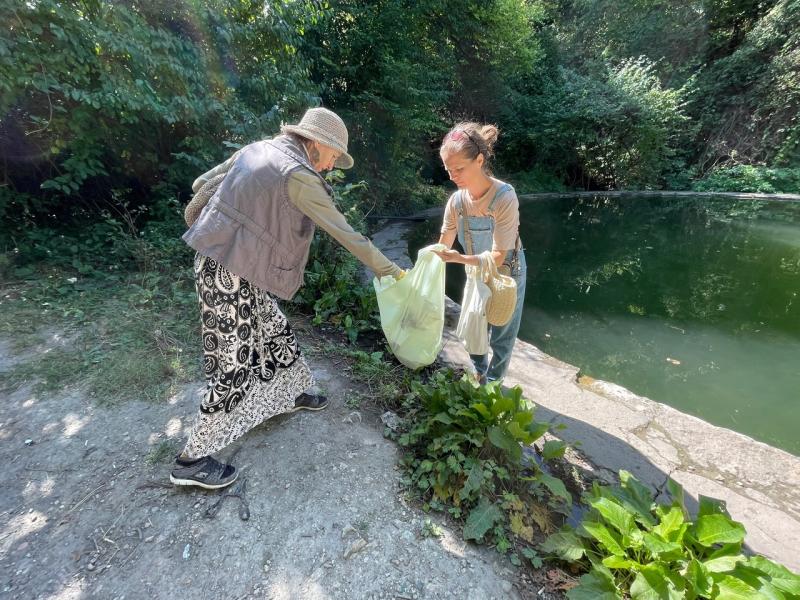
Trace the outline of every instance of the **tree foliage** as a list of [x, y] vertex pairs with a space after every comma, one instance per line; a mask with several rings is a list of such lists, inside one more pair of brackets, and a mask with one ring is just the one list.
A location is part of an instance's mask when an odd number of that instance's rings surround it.
[[155, 191], [186, 192], [186, 184], [211, 162], [224, 156], [228, 147], [275, 131], [281, 120], [316, 102], [316, 89], [308, 78], [308, 63], [296, 53], [299, 23], [308, 18], [289, 6], [266, 11], [264, 2], [155, 3], [145, 2], [111, 3], [94, 0], [12, 2], [0, 7], [0, 17], [9, 27], [0, 37], [0, 108], [5, 192], [0, 198], [0, 212], [23, 213], [35, 218], [45, 214], [63, 214], [75, 205], [94, 210], [106, 201], [144, 203]]
[[362, 2], [355, 0], [230, 0], [190, 1], [12, 0], [0, 6], [0, 16], [7, 26], [0, 35], [0, 150], [2, 170], [0, 217], [7, 228], [61, 222], [72, 217], [96, 217], [106, 208], [134, 207], [149, 215], [169, 196], [185, 203], [191, 179], [240, 145], [275, 133], [281, 122], [294, 121], [307, 107], [322, 103], [338, 111], [349, 125], [356, 178], [369, 184], [362, 211], [407, 212], [441, 197], [434, 187], [446, 180], [436, 151], [442, 134], [459, 119], [493, 122], [502, 129], [495, 170], [520, 181], [527, 191], [564, 188], [714, 188], [717, 180], [734, 187], [739, 179], [715, 174], [784, 169], [767, 187], [781, 192], [781, 181], [795, 181], [800, 163], [800, 0], [693, 0], [684, 4], [657, 0], [443, 0]]

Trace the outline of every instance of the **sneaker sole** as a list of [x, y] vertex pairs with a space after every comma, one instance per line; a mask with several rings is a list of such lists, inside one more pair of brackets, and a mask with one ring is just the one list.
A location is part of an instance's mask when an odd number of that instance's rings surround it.
[[224, 488], [229, 486], [235, 482], [238, 478], [238, 471], [231, 481], [220, 484], [209, 484], [190, 479], [185, 479], [177, 478], [170, 474], [170, 482], [175, 485], [180, 486], [194, 486], [212, 490]]
[[317, 408], [306, 407], [304, 406], [296, 407], [292, 408], [289, 412], [291, 413], [296, 412], [302, 410], [314, 411], [318, 411], [326, 409], [328, 407], [329, 403]]

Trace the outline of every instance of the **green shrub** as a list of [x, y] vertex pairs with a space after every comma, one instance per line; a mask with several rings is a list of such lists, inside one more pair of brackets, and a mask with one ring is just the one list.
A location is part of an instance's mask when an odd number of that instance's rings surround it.
[[[423, 500], [427, 509], [445, 510], [456, 519], [464, 519], [464, 538], [492, 543], [503, 553], [520, 544], [534, 560], [535, 556], [526, 545], [534, 540], [534, 526], [545, 532], [551, 528], [551, 508], [564, 509], [572, 499], [561, 481], [544, 472], [537, 464], [523, 461], [522, 445], [529, 445], [542, 437], [549, 428], [548, 424], [535, 421], [533, 407], [522, 396], [521, 388], [517, 387], [505, 393], [499, 383], [476, 387], [467, 376], [455, 381], [453, 371], [438, 372], [425, 384], [415, 384], [406, 405], [410, 408], [397, 442], [406, 450], [402, 461], [407, 473], [403, 480], [406, 486]], [[544, 443], [543, 457], [552, 458], [563, 455], [564, 443], [556, 441]], [[512, 560], [519, 561], [517, 554], [512, 553]]]
[[510, 174], [506, 179], [514, 185], [515, 189], [518, 194], [528, 194], [544, 192], [563, 192], [567, 189], [563, 182], [551, 172], [540, 167], [536, 167], [526, 171]]
[[[310, 3], [274, 2], [264, 11], [264, 3], [217, 0], [199, 4], [133, 1], [121, 3], [43, 0], [35, 2], [13, 2], [0, 5], [0, 17], [7, 26], [0, 33], [0, 109], [6, 133], [17, 142], [3, 145], [16, 148], [4, 157], [8, 164], [2, 181], [33, 221], [42, 224], [72, 213], [78, 205], [95, 216], [113, 188], [132, 188], [127, 196], [137, 204], [149, 205], [164, 185], [186, 190], [193, 176], [230, 151], [224, 145], [249, 141], [276, 132], [280, 124], [318, 102], [317, 87], [309, 81], [308, 61], [296, 52], [306, 23], [318, 10]], [[19, 218], [9, 207], [12, 201], [0, 197], [0, 216]]]
[[[313, 325], [331, 324], [344, 329], [351, 343], [355, 343], [361, 333], [380, 330], [379, 313], [375, 293], [371, 286], [366, 286], [361, 282], [362, 264], [353, 255], [324, 232], [318, 229], [312, 242], [303, 286], [294, 300], [303, 308], [313, 313]], [[339, 170], [328, 173], [327, 178], [333, 187], [335, 204], [357, 232], [366, 230], [362, 209], [367, 188], [365, 181], [344, 184], [344, 174]]]
[[730, 167], [724, 167], [713, 170], [702, 179], [695, 181], [692, 185], [692, 190], [699, 191], [739, 192], [758, 193], [785, 193], [800, 194], [800, 168], [772, 168], [750, 165], [737, 165]]
[[732, 520], [721, 502], [701, 496], [698, 516], [691, 522], [683, 500], [683, 490], [670, 479], [669, 486], [673, 498], [669, 504], [656, 503], [650, 490], [625, 471], [620, 471], [620, 485], [612, 487], [595, 484], [585, 500], [590, 508], [577, 530], [568, 527], [548, 538], [540, 549], [566, 561], [576, 562], [590, 570], [580, 578], [580, 585], [567, 593], [571, 600], [607, 599], [706, 598], [712, 599], [785, 600], [800, 598], [800, 578], [783, 567], [761, 556], [747, 557], [742, 553], [746, 530], [742, 524]]

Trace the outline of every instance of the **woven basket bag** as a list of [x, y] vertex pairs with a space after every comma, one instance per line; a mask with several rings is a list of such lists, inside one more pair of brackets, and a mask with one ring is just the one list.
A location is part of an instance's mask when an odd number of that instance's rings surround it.
[[487, 285], [493, 293], [488, 301], [486, 309], [487, 320], [490, 325], [497, 326], [504, 326], [510, 321], [516, 307], [517, 297], [517, 283], [512, 277], [499, 273], [495, 262], [491, 256], [490, 251], [482, 254], [482, 259]]
[[191, 227], [197, 219], [204, 208], [210, 199], [216, 192], [224, 178], [226, 173], [221, 173], [208, 181], [202, 186], [187, 205], [184, 211], [184, 218], [187, 225]]

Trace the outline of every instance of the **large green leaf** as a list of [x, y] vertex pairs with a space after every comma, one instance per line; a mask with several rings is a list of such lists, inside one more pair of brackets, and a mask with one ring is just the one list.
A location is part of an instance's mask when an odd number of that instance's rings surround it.
[[506, 427], [508, 431], [515, 440], [524, 444], [528, 444], [533, 441], [532, 437], [528, 431], [520, 426], [516, 421], [510, 421]]
[[727, 543], [739, 543], [743, 541], [746, 533], [744, 526], [740, 523], [733, 521], [724, 514], [707, 514], [698, 518], [695, 523], [693, 529], [693, 537], [703, 546], [710, 547], [716, 544]]
[[642, 514], [649, 516], [653, 505], [653, 494], [649, 488], [641, 483], [629, 472], [621, 469], [619, 472], [620, 483], [620, 487], [624, 492], [624, 497]]
[[724, 501], [701, 495], [700, 494], [699, 499], [698, 517], [709, 515], [719, 514], [729, 516], [725, 505]]
[[530, 411], [520, 411], [516, 413], [513, 418], [513, 421], [519, 424], [521, 428], [526, 428], [532, 423], [534, 414]]
[[714, 574], [714, 579], [718, 592], [716, 596], [714, 596], [715, 600], [770, 600], [757, 590], [740, 579], [730, 575], [724, 574]]
[[729, 544], [724, 544], [716, 548], [710, 554], [706, 556], [706, 560], [716, 559], [717, 558], [734, 556], [740, 558], [742, 553], [742, 543], [733, 543]]
[[[482, 423], [483, 421], [479, 415], [477, 415], [475, 410], [464, 408], [462, 408], [456, 411], [451, 411], [451, 414], [454, 414], [454, 416], [463, 417], [475, 423]], [[484, 411], [486, 408], [484, 405]]]
[[607, 567], [613, 569], [636, 570], [641, 569], [641, 564], [621, 556], [612, 555], [602, 559], [602, 564]]
[[483, 469], [482, 463], [480, 461], [476, 461], [470, 471], [466, 481], [459, 493], [460, 500], [464, 500], [471, 496], [475, 492], [479, 490], [484, 480]]
[[570, 562], [578, 560], [584, 555], [585, 551], [584, 547], [578, 537], [571, 531], [563, 531], [549, 536], [541, 546], [542, 551], [557, 556], [562, 559]]
[[455, 421], [445, 412], [440, 412], [432, 418], [432, 421], [436, 421], [447, 425], [451, 424]]
[[614, 581], [596, 569], [592, 569], [590, 572], [582, 576], [577, 587], [570, 589], [567, 593], [568, 600], [619, 600], [623, 597], [616, 587]]
[[681, 590], [678, 590], [663, 568], [658, 565], [648, 565], [640, 570], [631, 586], [630, 592], [632, 600], [683, 600], [684, 595]]
[[527, 429], [531, 436], [533, 441], [537, 440], [549, 430], [549, 426], [547, 423], [543, 423], [534, 421], [528, 425]]
[[529, 401], [523, 401], [522, 395], [523, 391], [520, 386], [515, 386], [509, 390], [506, 395], [512, 399], [515, 407], [526, 406], [533, 406], [533, 403]]
[[465, 540], [481, 540], [488, 530], [492, 528], [496, 523], [502, 520], [502, 513], [498, 506], [497, 506], [486, 498], [482, 497], [478, 506], [471, 511], [465, 524], [463, 534]]
[[705, 566], [696, 559], [693, 558], [687, 566], [686, 570], [685, 577], [695, 592], [698, 596], [710, 596], [713, 588], [713, 582]]
[[660, 522], [653, 529], [653, 533], [668, 541], [680, 543], [682, 535], [682, 526], [684, 523], [684, 514], [681, 508], [677, 506], [673, 506], [662, 516]]
[[791, 572], [789, 569], [762, 556], [755, 556], [750, 558], [746, 562], [747, 566], [754, 568], [769, 576], [769, 579], [773, 586], [788, 593], [800, 596], [800, 576]]
[[713, 573], [721, 573], [730, 572], [734, 570], [739, 562], [743, 562], [745, 559], [744, 555], [740, 555], [724, 556], [704, 561], [703, 565], [708, 572]]
[[656, 525], [656, 521], [651, 512], [653, 505], [652, 494], [626, 471], [620, 471], [620, 478], [626, 482], [626, 487], [619, 486], [613, 487], [593, 485], [593, 494], [599, 497], [605, 497], [611, 499], [622, 506], [633, 515], [634, 519], [649, 529]]
[[797, 600], [800, 596], [790, 594], [779, 589], [771, 583], [769, 576], [758, 570], [741, 563], [737, 567], [731, 575], [741, 580], [758, 591], [770, 600], [787, 600], [787, 597], [793, 600]]
[[619, 504], [608, 498], [603, 497], [590, 500], [590, 504], [594, 509], [598, 511], [603, 518], [623, 535], [629, 535], [636, 527], [632, 513], [627, 510]]
[[543, 446], [542, 451], [542, 455], [545, 460], [550, 460], [554, 458], [558, 458], [564, 455], [567, 445], [566, 443], [560, 440], [548, 440]]
[[671, 499], [671, 505], [674, 507], [679, 507], [685, 515], [686, 511], [683, 487], [672, 479], [668, 477], [667, 486]]
[[666, 542], [651, 533], [645, 532], [643, 538], [644, 545], [655, 559], [666, 560], [674, 560], [680, 557], [682, 552], [682, 546], [672, 542]]
[[543, 472], [539, 472], [535, 478], [546, 486], [550, 492], [556, 496], [561, 498], [570, 504], [572, 501], [571, 495], [566, 488], [562, 480]]
[[491, 407], [492, 416], [496, 417], [504, 412], [512, 412], [515, 407], [514, 401], [510, 398], [503, 396], [501, 396], [495, 400]]
[[604, 525], [596, 522], [586, 521], [581, 524], [588, 533], [604, 547], [606, 551], [621, 557], [626, 555], [626, 551], [621, 544], [621, 539]]
[[494, 426], [488, 429], [488, 437], [491, 443], [498, 448], [507, 451], [512, 459], [517, 460], [521, 457], [522, 452], [519, 444], [512, 435], [510, 435], [504, 426]]
[[479, 402], [477, 402], [470, 405], [470, 408], [481, 415], [487, 420], [490, 420], [492, 416], [490, 409], [484, 404]]

